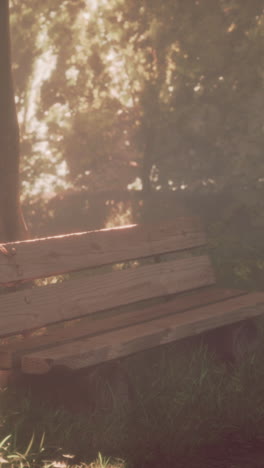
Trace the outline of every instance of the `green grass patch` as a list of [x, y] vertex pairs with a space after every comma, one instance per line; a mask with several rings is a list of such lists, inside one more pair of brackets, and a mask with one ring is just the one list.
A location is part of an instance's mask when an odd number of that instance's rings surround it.
[[[113, 398], [112, 410], [103, 410], [97, 407], [92, 410], [90, 406], [84, 404], [82, 410], [77, 412], [69, 412], [66, 408], [52, 407], [44, 401], [38, 401], [17, 389], [2, 392], [0, 397], [1, 401], [1, 421], [0, 434], [2, 439], [11, 434], [1, 450], [3, 459], [15, 453], [26, 454], [27, 465], [18, 465], [22, 460], [17, 459], [17, 466], [43, 466], [43, 460], [61, 460], [66, 453], [75, 456], [66, 460], [66, 466], [88, 463], [97, 459], [96, 466], [124, 466], [120, 460], [126, 460], [126, 466], [144, 467], [159, 466], [162, 459], [163, 466], [171, 465], [178, 458], [191, 453], [201, 446], [219, 442], [228, 436], [238, 438], [241, 442], [264, 437], [264, 380], [263, 347], [261, 342], [258, 350], [241, 364], [235, 367], [219, 361], [208, 350], [204, 344], [189, 340], [182, 344], [174, 344], [125, 359], [123, 363], [134, 389], [134, 396], [131, 404], [125, 406]], [[116, 462], [109, 460], [103, 465], [98, 458], [98, 453], [110, 454]], [[77, 391], [72, 393], [72, 398], [79, 398]], [[87, 401], [92, 390], [87, 387]], [[61, 392], [65, 391], [62, 385]]]

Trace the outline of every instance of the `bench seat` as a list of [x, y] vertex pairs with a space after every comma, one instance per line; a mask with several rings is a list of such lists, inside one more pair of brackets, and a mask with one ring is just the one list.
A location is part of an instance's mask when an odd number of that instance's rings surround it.
[[[218, 288], [215, 284], [214, 274], [210, 259], [203, 249], [206, 244], [206, 237], [199, 220], [195, 218], [181, 218], [169, 224], [156, 226], [134, 226], [9, 244], [5, 244], [0, 255], [0, 281], [5, 288], [0, 296], [0, 369], [19, 369], [26, 374], [44, 374], [57, 367], [75, 370], [101, 363], [257, 316], [264, 312], [264, 293], [249, 293], [239, 290]], [[44, 279], [57, 274], [55, 285]]]

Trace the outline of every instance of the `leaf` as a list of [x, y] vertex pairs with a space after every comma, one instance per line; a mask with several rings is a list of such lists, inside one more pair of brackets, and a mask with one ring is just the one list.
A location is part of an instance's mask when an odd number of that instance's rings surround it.
[[12, 436], [11, 434], [7, 436], [0, 442], [0, 448], [3, 448], [5, 444]]
[[28, 446], [24, 454], [24, 458], [25, 456], [26, 458], [29, 453], [31, 449], [34, 442], [35, 436], [34, 432], [33, 434], [30, 441]]

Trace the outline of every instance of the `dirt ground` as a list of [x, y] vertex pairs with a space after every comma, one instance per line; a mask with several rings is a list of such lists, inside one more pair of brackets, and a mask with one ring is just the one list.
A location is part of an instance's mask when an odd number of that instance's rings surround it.
[[176, 461], [175, 459], [175, 468], [264, 468], [264, 441], [253, 441], [247, 444], [242, 444], [231, 439], [230, 441], [225, 441], [220, 447], [219, 445], [215, 446], [205, 447], [197, 453], [187, 456], [184, 460]]

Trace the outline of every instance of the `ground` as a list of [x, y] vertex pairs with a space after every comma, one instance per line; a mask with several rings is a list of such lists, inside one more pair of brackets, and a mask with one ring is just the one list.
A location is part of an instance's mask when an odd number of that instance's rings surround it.
[[[127, 358], [121, 361], [122, 375], [121, 386], [115, 366], [102, 368], [102, 372], [94, 369], [90, 375], [80, 374], [78, 378], [69, 374], [57, 374], [44, 378], [31, 379], [30, 385], [31, 393], [23, 394], [24, 383], [17, 384], [11, 391], [0, 394], [0, 440], [11, 433], [14, 442], [12, 448], [24, 453], [34, 432], [35, 434], [34, 450], [38, 450], [38, 445], [44, 433], [47, 452], [61, 446], [64, 452], [76, 455], [73, 460], [76, 465], [85, 460], [87, 465], [101, 453], [105, 456], [125, 460], [125, 468], [264, 468], [264, 390], [263, 339], [256, 351], [240, 364], [233, 364], [220, 361], [203, 342], [197, 339], [181, 344], [176, 343]], [[95, 468], [111, 468], [102, 464]], [[41, 467], [30, 463], [29, 468]], [[128, 394], [126, 390], [126, 377], [128, 381]], [[114, 468], [121, 465], [112, 462]]]
[[252, 441], [246, 444], [241, 444], [232, 440], [230, 441], [226, 441], [220, 445], [214, 445], [200, 449], [201, 450], [189, 457], [188, 456], [178, 464], [174, 465], [178, 468], [254, 468], [264, 468], [264, 441]]

